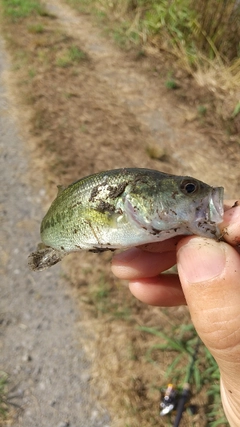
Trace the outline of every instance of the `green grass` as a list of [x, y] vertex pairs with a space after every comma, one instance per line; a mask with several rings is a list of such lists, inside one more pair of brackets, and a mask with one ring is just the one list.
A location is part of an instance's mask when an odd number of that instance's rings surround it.
[[71, 60], [71, 61], [76, 62], [80, 62], [82, 60], [87, 58], [87, 56], [85, 52], [84, 52], [76, 46], [74, 45], [69, 48], [69, 56]]
[[73, 45], [67, 49], [63, 54], [56, 59], [56, 65], [63, 68], [72, 66], [73, 65], [87, 59], [87, 55], [80, 49], [77, 46]]
[[43, 5], [41, 5], [39, 1], [35, 0], [2, 0], [3, 9], [4, 11], [4, 15], [6, 16], [13, 21], [14, 21], [28, 17], [32, 15], [39, 15], [44, 16], [48, 13], [47, 12]]
[[232, 114], [232, 118], [233, 118], [240, 114], [240, 100], [236, 105], [234, 109]]
[[[150, 327], [139, 327], [140, 331], [159, 337], [159, 344], [155, 344], [148, 349], [145, 356], [148, 362], [156, 364], [159, 357], [156, 353], [161, 352], [173, 352], [173, 357], [165, 373], [166, 381], [178, 385], [183, 386], [186, 382], [191, 384], [195, 397], [203, 388], [207, 388], [207, 394], [209, 403], [206, 409], [207, 425], [210, 427], [215, 427], [219, 425], [228, 425], [225, 417], [221, 408], [220, 387], [220, 376], [218, 367], [216, 362], [206, 347], [200, 341], [193, 325], [189, 324], [177, 325], [172, 329], [171, 334], [167, 334], [156, 328]], [[200, 343], [201, 343], [193, 368], [191, 367], [194, 354], [196, 348]], [[189, 373], [192, 368], [191, 376], [189, 380]]]
[[[180, 66], [195, 77], [196, 72], [201, 71], [205, 75], [207, 69], [215, 72], [214, 77], [219, 83], [219, 87], [227, 89], [239, 87], [240, 81], [240, 51], [239, 47], [240, 31], [240, 3], [235, 0], [222, 1], [218, 0], [202, 0], [197, 2], [193, 0], [114, 0], [110, 1], [96, 0], [64, 0], [77, 10], [87, 12], [100, 18], [105, 31], [111, 34], [117, 44], [123, 48], [142, 47], [153, 43], [154, 47], [172, 54], [175, 62], [176, 57]], [[206, 86], [208, 82], [206, 77]]]
[[6, 420], [8, 412], [7, 397], [7, 390], [8, 376], [5, 372], [1, 371], [0, 372], [0, 422]]
[[167, 80], [165, 84], [166, 88], [169, 89], [173, 90], [178, 88], [177, 82], [173, 79], [171, 78]]

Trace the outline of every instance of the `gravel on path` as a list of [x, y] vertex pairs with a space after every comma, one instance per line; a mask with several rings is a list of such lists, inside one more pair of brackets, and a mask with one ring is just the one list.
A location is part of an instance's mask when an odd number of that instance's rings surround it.
[[4, 49], [4, 43], [0, 39], [0, 155], [1, 181], [0, 204], [1, 210], [0, 247], [1, 261], [0, 322], [1, 326], [0, 345], [0, 370], [8, 374], [12, 390], [9, 397], [12, 402], [18, 405], [21, 409], [9, 425], [23, 427], [106, 427], [110, 425], [109, 416], [90, 396], [89, 384], [90, 376], [90, 366], [80, 346], [78, 337], [84, 333], [80, 320], [81, 315], [71, 293], [61, 277], [59, 265], [41, 274], [29, 272], [27, 265], [27, 255], [32, 251], [39, 240], [38, 227], [43, 214], [41, 205], [44, 197], [44, 190], [40, 188], [36, 191], [28, 178], [30, 165], [29, 153], [20, 135], [5, 85], [3, 76], [10, 65]]

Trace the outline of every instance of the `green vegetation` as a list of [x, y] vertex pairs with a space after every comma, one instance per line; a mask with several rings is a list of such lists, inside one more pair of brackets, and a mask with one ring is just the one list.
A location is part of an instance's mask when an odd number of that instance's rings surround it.
[[83, 60], [85, 60], [87, 59], [87, 55], [75, 45], [72, 45], [59, 57], [56, 59], [56, 65], [60, 67], [68, 67]]
[[232, 114], [232, 116], [233, 118], [240, 114], [240, 100], [236, 105]]
[[207, 113], [207, 107], [203, 105], [199, 105], [197, 109], [198, 111], [198, 113], [200, 117], [204, 117]]
[[173, 90], [178, 88], [177, 82], [172, 78], [169, 78], [166, 82], [165, 84], [167, 89], [171, 89]]
[[95, 315], [97, 317], [102, 316], [104, 313], [108, 315], [110, 320], [116, 319], [131, 320], [131, 308], [127, 302], [124, 297], [120, 300], [118, 295], [118, 299], [114, 300], [115, 288], [109, 281], [108, 277], [101, 273], [98, 280], [96, 284], [89, 285], [87, 298], [85, 298], [85, 302], [94, 307]]
[[47, 14], [46, 10], [43, 5], [41, 5], [39, 1], [35, 0], [2, 0], [2, 2], [4, 9], [4, 15], [8, 17], [10, 19], [14, 21], [36, 14], [37, 15], [44, 16]]
[[82, 60], [82, 59], [86, 59], [87, 57], [86, 53], [85, 53], [76, 46], [74, 45], [69, 48], [69, 56], [72, 62], [78, 62]]
[[[218, 87], [229, 89], [240, 86], [240, 3], [236, 0], [203, 0], [197, 2], [193, 0], [111, 0], [95, 0], [91, 1], [83, 0], [67, 0], [71, 5], [79, 10], [90, 10], [102, 20], [104, 19], [109, 31], [109, 27], [116, 42], [122, 46], [127, 47], [138, 44], [142, 46], [152, 46], [158, 50], [164, 50], [173, 55], [177, 59], [181, 66], [198, 79], [197, 73], [201, 72], [201, 82], [208, 70], [212, 70], [211, 81], [215, 80]], [[207, 85], [210, 79], [207, 74], [205, 79]]]
[[[167, 334], [156, 328], [148, 327], [139, 327], [141, 331], [159, 337], [159, 344], [155, 344], [149, 347], [146, 353], [146, 360], [150, 363], [156, 364], [159, 357], [157, 353], [162, 352], [175, 353], [175, 358], [170, 357], [171, 362], [168, 367], [165, 373], [166, 381], [182, 387], [186, 383], [190, 383], [193, 395], [197, 395], [204, 387], [208, 396], [209, 403], [206, 409], [207, 425], [211, 427], [227, 424], [227, 421], [223, 413], [220, 413], [221, 402], [220, 397], [220, 388], [219, 384], [220, 378], [218, 367], [213, 357], [202, 343], [198, 351], [200, 340], [192, 324], [184, 324], [178, 325], [172, 328], [171, 334]], [[192, 366], [192, 360], [196, 352], [197, 356], [194, 364]]]
[[8, 376], [5, 372], [1, 371], [0, 372], [0, 424], [1, 426], [1, 421], [5, 420], [7, 416], [8, 410], [7, 399], [6, 394], [7, 396], [7, 388]]

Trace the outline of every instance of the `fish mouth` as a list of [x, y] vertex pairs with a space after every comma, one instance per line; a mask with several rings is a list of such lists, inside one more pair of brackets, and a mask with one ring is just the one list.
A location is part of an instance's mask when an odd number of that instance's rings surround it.
[[224, 208], [223, 204], [223, 200], [224, 188], [222, 187], [215, 187], [217, 188], [212, 188], [212, 189], [209, 200], [209, 220], [217, 224], [221, 223], [223, 220]]
[[195, 221], [195, 228], [190, 229], [194, 234], [201, 235], [204, 237], [216, 238], [217, 239], [222, 235], [218, 226], [223, 220], [224, 209], [223, 204], [223, 198], [224, 188], [220, 187], [211, 188], [209, 193], [202, 201], [200, 205], [197, 210], [197, 215]]

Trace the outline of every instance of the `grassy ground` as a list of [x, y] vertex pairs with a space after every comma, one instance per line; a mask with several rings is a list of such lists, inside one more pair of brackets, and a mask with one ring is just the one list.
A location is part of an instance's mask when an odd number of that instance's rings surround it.
[[[51, 13], [38, 0], [1, 0], [1, 18], [2, 30], [12, 55], [15, 79], [17, 83], [22, 105], [30, 109], [30, 128], [35, 144], [35, 165], [46, 170], [46, 185], [57, 183], [60, 175], [68, 182], [74, 179], [80, 163], [82, 175], [113, 166], [108, 158], [113, 158], [120, 143], [129, 160], [132, 152], [137, 152], [146, 157], [144, 146], [145, 134], [139, 132], [133, 118], [117, 107], [111, 93], [96, 86], [93, 64], [76, 39], [65, 34]], [[181, 389], [186, 379], [197, 339], [186, 308], [162, 309], [145, 307], [128, 294], [121, 284], [110, 275], [107, 268], [110, 258], [109, 254], [103, 254], [96, 258], [95, 254], [82, 254], [80, 264], [73, 255], [65, 262], [66, 277], [77, 290], [79, 302], [84, 308], [86, 327], [93, 331], [95, 338], [94, 343], [84, 343], [90, 353], [98, 351], [93, 371], [93, 381], [101, 385], [101, 399], [108, 405], [112, 414], [118, 414], [115, 426], [136, 427], [142, 424], [146, 427], [172, 425], [173, 415], [159, 420], [159, 402], [161, 389], [171, 382]], [[218, 382], [219, 376], [216, 364], [202, 344], [191, 381], [193, 397], [190, 401], [198, 406], [197, 414], [192, 416], [187, 410], [184, 415], [184, 426], [226, 426], [221, 408]], [[110, 132], [109, 140], [114, 140], [112, 147], [102, 139], [102, 125]], [[92, 139], [99, 141], [95, 153], [87, 154]], [[87, 82], [91, 82], [95, 89], [90, 98]], [[84, 135], [84, 146], [79, 147], [75, 141], [80, 139]], [[154, 166], [154, 160], [146, 159], [146, 165]], [[99, 116], [100, 97], [103, 116]], [[121, 136], [115, 131], [121, 127]], [[95, 155], [96, 161], [93, 165], [92, 159]], [[79, 118], [80, 109], [83, 113]], [[0, 390], [3, 397], [5, 392]]]

